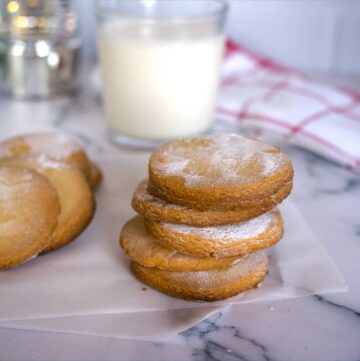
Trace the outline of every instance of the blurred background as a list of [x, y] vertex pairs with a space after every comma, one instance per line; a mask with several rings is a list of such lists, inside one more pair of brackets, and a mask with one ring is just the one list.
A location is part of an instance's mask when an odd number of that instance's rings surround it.
[[[99, 42], [101, 46], [101, 65], [97, 67], [98, 55], [96, 43], [95, 0], [0, 0], [0, 90], [19, 99], [44, 98], [79, 90], [99, 108], [98, 123], [102, 122], [103, 130], [114, 143], [120, 136], [139, 137], [144, 130], [143, 138], [159, 141], [208, 131], [213, 123], [223, 132], [243, 131], [247, 128], [263, 129], [280, 134], [286, 140], [346, 165], [360, 170], [358, 141], [360, 132], [360, 1], [342, 0], [228, 0], [229, 8], [225, 32], [227, 37], [241, 46], [231, 62], [228, 57], [222, 58], [222, 35], [220, 48], [214, 36], [209, 51], [201, 50], [198, 54], [185, 40], [179, 47], [182, 58], [169, 47], [166, 52], [158, 52], [155, 40], [147, 54], [142, 47], [133, 52], [129, 42], [108, 35], [118, 33], [116, 27], [110, 32], [104, 32], [105, 17], [99, 16]], [[185, 3], [177, 3], [166, 0], [155, 2], [148, 0], [136, 3], [141, 7], [171, 5], [177, 13]], [[271, 59], [290, 68], [311, 76], [304, 77], [276, 66], [270, 67]], [[111, 15], [127, 3], [115, 0], [107, 11]], [[186, 3], [196, 7], [200, 3], [194, 0]], [[254, 60], [251, 52], [259, 54], [261, 59]], [[221, 76], [221, 85], [218, 91], [219, 68]], [[223, 35], [223, 25], [215, 27]], [[254, 72], [248, 77], [244, 76], [249, 69]], [[345, 91], [332, 85], [346, 86]], [[189, 96], [189, 88], [197, 95]], [[126, 6], [133, 6], [134, 2], [129, 2]], [[142, 108], [137, 106], [140, 98]], [[200, 100], [207, 103], [202, 107]]]
[[[328, 78], [329, 76], [339, 82], [354, 82], [354, 87], [359, 87], [354, 77], [360, 78], [360, 1], [342, 0], [299, 0], [295, 1], [283, 0], [229, 0], [230, 10], [227, 25], [227, 32], [229, 36], [249, 49], [273, 58], [286, 65], [320, 77]], [[79, 14], [81, 20], [85, 47], [84, 51], [87, 59], [95, 60], [96, 55], [95, 32], [95, 20], [93, 14], [94, 1], [90, 0], [75, 0], [74, 4]]]

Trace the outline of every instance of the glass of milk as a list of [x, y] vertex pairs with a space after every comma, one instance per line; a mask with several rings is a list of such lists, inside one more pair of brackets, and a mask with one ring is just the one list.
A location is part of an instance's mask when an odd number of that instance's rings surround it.
[[224, 41], [223, 31], [227, 7], [225, 2], [218, 0], [121, 0], [98, 0], [96, 9], [97, 17], [97, 35], [102, 81], [103, 96], [110, 139], [119, 144], [137, 147], [151, 148], [171, 139], [202, 134], [208, 132], [214, 119], [214, 111], [219, 82], [219, 67], [223, 55]]

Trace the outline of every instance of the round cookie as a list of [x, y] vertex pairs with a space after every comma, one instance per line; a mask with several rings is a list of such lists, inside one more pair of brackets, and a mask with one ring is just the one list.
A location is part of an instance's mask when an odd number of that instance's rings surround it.
[[[197, 138], [181, 139], [168, 143], [154, 151], [149, 162], [149, 184], [148, 189], [150, 193], [168, 202], [202, 210], [214, 209], [223, 210], [239, 209], [246, 207], [255, 208], [260, 200], [272, 208], [288, 195], [291, 189], [293, 170], [289, 157], [278, 148], [268, 144], [234, 134], [223, 134], [218, 136]], [[287, 192], [283, 193], [283, 198], [279, 199], [273, 196], [281, 189], [287, 188]]]
[[47, 133], [33, 133], [8, 139], [0, 143], [0, 160], [12, 158], [20, 156], [29, 155], [39, 156], [43, 154], [54, 160], [61, 161], [78, 168], [83, 172], [88, 180], [91, 180], [91, 163], [83, 148], [74, 140], [65, 134], [53, 132], [49, 132]]
[[65, 163], [53, 160], [44, 155], [38, 156], [24, 156], [2, 161], [1, 163], [10, 166], [19, 166], [37, 171], [47, 178], [56, 190], [59, 196], [61, 210], [58, 221], [58, 224], [53, 233], [50, 242], [41, 252], [44, 253], [60, 248], [74, 240], [86, 227], [91, 221], [95, 208], [94, 198], [88, 183], [80, 170], [72, 167]]
[[218, 259], [209, 257], [207, 258], [195, 258], [164, 247], [159, 244], [154, 237], [151, 236], [146, 229], [144, 222], [144, 218], [140, 216], [135, 216], [124, 225], [120, 237], [120, 245], [127, 257], [133, 261], [145, 267], [149, 267], [172, 271], [197, 271], [228, 267], [238, 261], [238, 257], [233, 257]]
[[103, 179], [103, 175], [101, 170], [99, 166], [93, 162], [91, 162], [90, 175], [89, 184], [92, 190], [95, 190], [101, 183]]
[[214, 257], [218, 258], [231, 257], [239, 257], [261, 249], [267, 248], [275, 244], [281, 239], [283, 232], [283, 222], [279, 211], [275, 209], [269, 212], [248, 221], [242, 222], [236, 224], [214, 227], [195, 227], [184, 225], [159, 222], [154, 222], [150, 220], [146, 220], [146, 225], [148, 230], [157, 240], [161, 245], [167, 248], [176, 250], [182, 253], [195, 257]]
[[[268, 211], [272, 208], [272, 202], [269, 204], [259, 201], [254, 208], [247, 207], [233, 210], [199, 210], [169, 203], [161, 199], [154, 196], [148, 192], [147, 187], [148, 181], [144, 180], [139, 184], [134, 193], [132, 200], [132, 206], [134, 210], [148, 219], [159, 222], [163, 222], [179, 224], [184, 224], [192, 226], [203, 227], [216, 226], [235, 223], [248, 220], [258, 216]], [[285, 187], [280, 189], [271, 199], [278, 203], [288, 194], [291, 183]]]
[[267, 258], [264, 252], [257, 252], [240, 259], [236, 264], [226, 268], [216, 269], [207, 271], [185, 272], [174, 272], [145, 267], [132, 262], [131, 267], [132, 271], [137, 278], [144, 283], [158, 290], [171, 296], [188, 300], [201, 301], [212, 301], [221, 300], [256, 287], [265, 277], [268, 271], [267, 264]]
[[10, 268], [18, 265], [34, 257], [38, 254], [49, 244], [53, 231], [57, 225], [60, 208], [59, 199], [56, 191], [47, 179], [41, 175], [28, 169], [4, 166], [0, 168], [0, 269]]
[[[281, 203], [285, 199], [287, 198], [291, 191], [293, 186], [292, 181], [282, 184], [279, 189], [275, 190], [273, 194], [263, 196], [258, 199], [246, 200], [231, 199], [223, 200], [223, 202], [213, 206], [204, 206], [203, 202], [200, 206], [198, 201], [194, 202], [188, 199], [186, 201], [187, 205], [181, 204], [182, 203], [181, 199], [177, 205], [189, 208], [190, 209], [196, 209], [200, 211], [213, 211], [224, 212], [244, 210], [250, 210], [260, 215], [272, 209]], [[161, 194], [162, 191], [156, 188], [149, 180], [148, 185], [148, 192], [157, 198], [167, 197]], [[175, 204], [174, 202], [169, 204]]]

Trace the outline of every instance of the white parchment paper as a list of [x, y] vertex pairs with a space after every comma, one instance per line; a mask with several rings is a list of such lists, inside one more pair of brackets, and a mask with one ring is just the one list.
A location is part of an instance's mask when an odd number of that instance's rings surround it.
[[105, 181], [97, 194], [97, 210], [94, 220], [87, 230], [72, 244], [58, 251], [37, 258], [17, 268], [0, 272], [0, 327], [28, 328], [118, 336], [158, 336], [153, 326], [158, 324], [158, 335], [165, 335], [188, 327], [220, 308], [233, 303], [251, 302], [265, 300], [283, 299], [323, 293], [346, 291], [346, 286], [336, 266], [308, 227], [298, 211], [289, 199], [280, 206], [285, 224], [285, 237], [270, 252], [270, 272], [262, 287], [224, 301], [213, 303], [196, 303], [171, 298], [148, 287], [146, 291], [142, 290], [144, 286], [132, 276], [129, 270], [129, 263], [117, 244], [121, 227], [133, 213], [130, 206], [132, 191], [140, 180], [146, 177], [148, 155], [139, 153], [125, 154], [120, 153], [115, 157], [100, 159], [105, 175]]

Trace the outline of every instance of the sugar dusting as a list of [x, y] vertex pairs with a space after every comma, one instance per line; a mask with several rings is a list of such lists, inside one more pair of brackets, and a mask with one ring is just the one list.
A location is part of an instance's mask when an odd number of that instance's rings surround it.
[[[36, 234], [37, 230], [42, 227], [47, 217], [37, 217], [33, 215], [39, 214], [37, 208], [41, 202], [37, 202], [39, 195], [44, 192], [42, 185], [37, 183], [33, 176], [33, 172], [26, 169], [7, 167], [0, 168], [0, 231], [1, 235], [13, 235], [15, 232], [24, 236], [34, 234]], [[6, 242], [6, 237], [1, 241]]]
[[39, 166], [45, 169], [68, 169], [72, 167], [69, 164], [62, 162], [58, 160], [55, 160], [51, 158], [45, 154], [39, 154], [41, 155], [33, 157], [33, 162], [37, 163]]
[[0, 161], [1, 165], [21, 167], [28, 168], [37, 171], [41, 173], [49, 169], [70, 169], [71, 166], [64, 162], [60, 160], [55, 160], [49, 157], [45, 154], [41, 154], [39, 155], [25, 155], [12, 158], [4, 160], [5, 161]]
[[144, 222], [144, 218], [140, 216], [136, 216], [129, 221], [124, 227], [122, 233], [122, 247], [129, 258], [138, 263], [148, 267], [157, 267], [165, 269], [175, 267], [180, 271], [182, 270], [187, 271], [192, 268], [200, 269], [217, 268], [225, 267], [232, 263], [233, 257], [228, 258], [224, 260], [220, 260], [216, 258], [199, 258], [184, 254], [172, 249], [164, 247], [158, 243], [157, 238], [149, 236], [149, 235]]
[[182, 234], [201, 237], [208, 239], [220, 240], [226, 242], [226, 241], [246, 239], [253, 238], [270, 228], [274, 223], [276, 219], [276, 215], [275, 211], [271, 211], [260, 216], [247, 221], [229, 225], [213, 227], [195, 227], [184, 225], [168, 223], [161, 223], [163, 227], [171, 231]]
[[29, 134], [25, 136], [21, 136], [10, 139], [4, 142], [0, 146], [0, 158], [3, 158], [23, 154], [39, 154], [44, 153], [55, 159], [61, 159], [66, 158], [77, 152], [83, 152], [81, 146], [75, 141], [66, 135], [59, 133], [35, 133], [33, 134]]
[[157, 271], [160, 273], [166, 273], [176, 283], [199, 290], [204, 290], [236, 281], [241, 277], [246, 275], [260, 265], [266, 258], [266, 253], [263, 251], [259, 251], [241, 258], [234, 264], [230, 267], [205, 271], [181, 272]]
[[213, 186], [235, 183], [249, 183], [261, 178], [272, 174], [279, 170], [287, 160], [287, 156], [275, 147], [268, 144], [234, 134], [225, 134], [217, 136], [195, 139], [181, 140], [169, 145], [164, 151], [163, 156], [156, 164], [157, 168], [166, 175], [171, 176], [180, 176], [184, 178], [186, 185], [195, 187], [204, 185]]
[[0, 192], [1, 200], [5, 201], [7, 199], [3, 197], [11, 196], [21, 189], [27, 191], [30, 189], [33, 178], [33, 173], [25, 169], [8, 167], [4, 166], [6, 167], [1, 167], [0, 172]]
[[147, 181], [143, 181], [138, 187], [136, 191], [135, 195], [141, 199], [141, 200], [150, 202], [159, 205], [157, 206], [162, 206], [167, 208], [186, 209], [186, 207], [170, 203], [167, 202], [150, 194], [147, 190]]
[[72, 139], [67, 136], [63, 134], [57, 133], [46, 133], [42, 134], [36, 134], [27, 136], [27, 142], [31, 147], [35, 153], [45, 152], [48, 155], [57, 159], [59, 159], [70, 156], [71, 154], [82, 151], [81, 146]]

